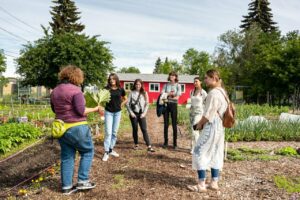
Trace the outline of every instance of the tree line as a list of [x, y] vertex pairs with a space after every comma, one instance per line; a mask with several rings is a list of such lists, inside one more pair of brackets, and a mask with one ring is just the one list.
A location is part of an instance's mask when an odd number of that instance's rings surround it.
[[[212, 55], [205, 51], [189, 48], [183, 55], [181, 61], [158, 57], [154, 65], [153, 73], [168, 73], [173, 70], [181, 74], [196, 74], [203, 78], [207, 69], [215, 68], [219, 70], [229, 92], [233, 91], [236, 86], [245, 87], [245, 97], [247, 102], [264, 103], [275, 105], [287, 105], [292, 101], [299, 106], [300, 92], [300, 35], [298, 30], [292, 31], [284, 35], [280, 31], [273, 19], [268, 0], [250, 0], [248, 14], [244, 16], [238, 29], [229, 30], [219, 36], [217, 45]], [[20, 57], [16, 59], [17, 65], [17, 73], [23, 77], [22, 85], [29, 85], [33, 86], [42, 85], [52, 89], [57, 83], [57, 75], [62, 65], [73, 64], [79, 66], [86, 74], [84, 85], [94, 84], [101, 86], [105, 81], [107, 74], [115, 69], [112, 63], [113, 55], [107, 46], [108, 42], [100, 40], [98, 36], [89, 36], [82, 33], [85, 27], [80, 21], [80, 13], [72, 0], [52, 0], [51, 12], [52, 20], [47, 27], [42, 26], [44, 33], [43, 37], [31, 43], [26, 44], [20, 52]], [[118, 72], [127, 73], [140, 73], [139, 68], [134, 66], [120, 68]], [[5, 56], [0, 50], [0, 74], [5, 71]]]

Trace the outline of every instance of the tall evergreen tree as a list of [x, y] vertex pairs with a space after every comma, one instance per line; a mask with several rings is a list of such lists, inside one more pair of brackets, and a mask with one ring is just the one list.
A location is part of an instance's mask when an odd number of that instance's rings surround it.
[[54, 34], [58, 34], [66, 32], [73, 32], [78, 33], [82, 31], [85, 27], [83, 24], [77, 22], [80, 18], [79, 14], [81, 13], [79, 12], [78, 12], [74, 2], [71, 0], [53, 0], [52, 2], [57, 5], [52, 7], [52, 11], [49, 12], [52, 16], [52, 22], [49, 23], [51, 27]]
[[271, 12], [271, 8], [269, 8], [269, 4], [270, 4], [268, 0], [252, 0], [252, 2], [248, 4], [249, 8], [248, 7], [249, 12], [247, 16], [243, 16], [242, 25], [239, 26], [244, 30], [244, 31], [249, 29], [253, 23], [255, 23], [260, 26], [260, 28], [265, 32], [269, 32], [278, 30], [276, 29], [278, 28], [274, 25], [278, 24], [272, 20], [273, 15]]
[[161, 59], [159, 56], [155, 63], [155, 68], [154, 66], [153, 74], [158, 74], [162, 64]]

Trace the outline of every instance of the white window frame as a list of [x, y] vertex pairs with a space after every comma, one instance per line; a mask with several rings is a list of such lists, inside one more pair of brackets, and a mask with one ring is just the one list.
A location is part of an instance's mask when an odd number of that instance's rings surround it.
[[[124, 90], [126, 91], [130, 91], [132, 86], [134, 83], [135, 82], [124, 82]], [[129, 89], [126, 89], [126, 86], [129, 85]]]
[[[149, 83], [149, 91], [152, 92], [160, 92], [160, 83]], [[157, 91], [155, 90], [151, 90], [151, 85], [154, 85], [154, 89], [156, 84], [157, 86], [158, 84], [158, 90]]]
[[[181, 89], [181, 93], [185, 93], [186, 89], [186, 84], [180, 84]], [[183, 85], [183, 89], [182, 91], [182, 87]]]

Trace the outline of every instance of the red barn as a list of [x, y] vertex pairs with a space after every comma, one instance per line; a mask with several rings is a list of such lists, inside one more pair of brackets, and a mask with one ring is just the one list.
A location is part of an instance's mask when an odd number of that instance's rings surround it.
[[[130, 91], [135, 79], [141, 79], [144, 83], [144, 88], [148, 93], [149, 97], [149, 101], [150, 103], [154, 103], [157, 99], [163, 87], [168, 81], [168, 75], [166, 74], [144, 74], [124, 73], [117, 73], [118, 76], [120, 80], [121, 85], [125, 90], [126, 91]], [[194, 87], [194, 78], [198, 75], [179, 75], [178, 77], [181, 88], [182, 93], [179, 99], [179, 104], [186, 104], [188, 99], [189, 99], [190, 92]]]

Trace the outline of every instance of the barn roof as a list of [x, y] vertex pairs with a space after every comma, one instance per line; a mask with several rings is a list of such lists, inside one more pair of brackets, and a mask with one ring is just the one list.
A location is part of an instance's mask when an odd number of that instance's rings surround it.
[[[120, 81], [134, 81], [134, 80], [139, 78], [144, 82], [168, 82], [168, 74], [145, 74], [127, 73], [117, 73], [118, 77], [119, 77]], [[196, 75], [178, 75], [179, 83], [192, 83], [194, 82], [194, 78], [198, 76]]]

